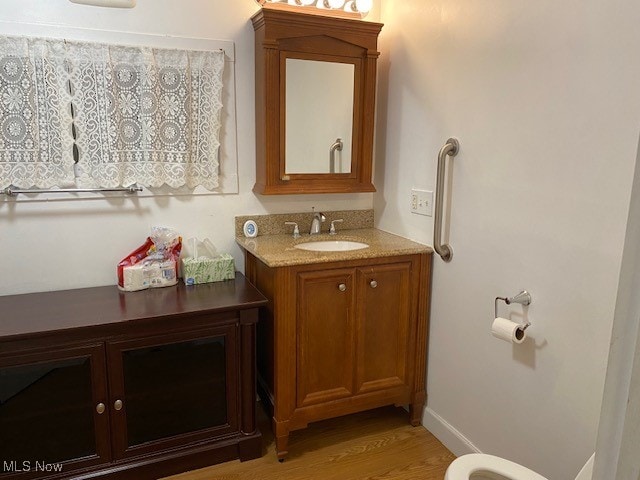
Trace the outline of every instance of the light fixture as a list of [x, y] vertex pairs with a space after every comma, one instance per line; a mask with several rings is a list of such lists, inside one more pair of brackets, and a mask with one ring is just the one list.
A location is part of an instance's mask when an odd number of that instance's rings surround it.
[[323, 1], [325, 8], [329, 8], [338, 9], [342, 8], [344, 5], [344, 0], [323, 0]]
[[256, 0], [259, 4], [270, 8], [289, 9], [292, 7], [309, 8], [313, 8], [318, 9], [333, 15], [362, 18], [368, 14], [372, 7], [373, 0]]
[[136, 4], [136, 0], [69, 0], [73, 3], [95, 6], [109, 7], [116, 8], [133, 8]]
[[371, 10], [373, 1], [371, 0], [354, 0], [354, 3], [357, 10], [358, 11], [365, 14], [369, 12]]

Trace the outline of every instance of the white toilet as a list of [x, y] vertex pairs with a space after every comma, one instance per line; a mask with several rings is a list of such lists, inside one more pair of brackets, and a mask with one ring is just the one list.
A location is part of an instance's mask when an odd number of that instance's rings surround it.
[[[468, 454], [460, 457], [453, 461], [445, 473], [445, 480], [547, 480], [546, 478], [523, 466], [499, 457], [486, 454]], [[591, 480], [592, 474], [594, 456], [592, 456], [576, 478], [576, 480]]]
[[546, 478], [523, 466], [496, 456], [485, 454], [468, 454], [460, 457], [453, 461], [447, 470], [445, 476], [445, 480], [547, 480]]

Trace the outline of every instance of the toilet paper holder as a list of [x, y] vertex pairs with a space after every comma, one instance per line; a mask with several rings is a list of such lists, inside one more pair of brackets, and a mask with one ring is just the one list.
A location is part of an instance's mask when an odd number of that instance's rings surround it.
[[[526, 306], [531, 305], [532, 299], [531, 295], [527, 290], [523, 290], [516, 295], [512, 297], [496, 297], [494, 303], [494, 318], [498, 318], [498, 301], [504, 301], [507, 306], [513, 303], [517, 303]], [[522, 331], [526, 330], [532, 324], [528, 321], [522, 325]]]

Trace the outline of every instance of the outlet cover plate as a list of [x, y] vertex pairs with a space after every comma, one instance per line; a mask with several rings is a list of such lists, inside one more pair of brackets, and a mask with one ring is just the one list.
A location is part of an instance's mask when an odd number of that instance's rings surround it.
[[433, 216], [433, 191], [422, 190], [413, 188], [411, 191], [410, 212], [415, 214], [427, 216]]

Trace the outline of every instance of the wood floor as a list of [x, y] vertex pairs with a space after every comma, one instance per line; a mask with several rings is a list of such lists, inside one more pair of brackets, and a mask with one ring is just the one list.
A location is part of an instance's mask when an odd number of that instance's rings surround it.
[[312, 424], [307, 429], [293, 432], [290, 437], [288, 458], [282, 463], [277, 462], [273, 438], [266, 416], [260, 409], [260, 428], [263, 434], [263, 458], [245, 462], [233, 461], [207, 468], [170, 477], [171, 480], [379, 480], [442, 480], [446, 469], [455, 457], [430, 433], [422, 427], [411, 427], [408, 423], [408, 413], [402, 408], [388, 407]]

